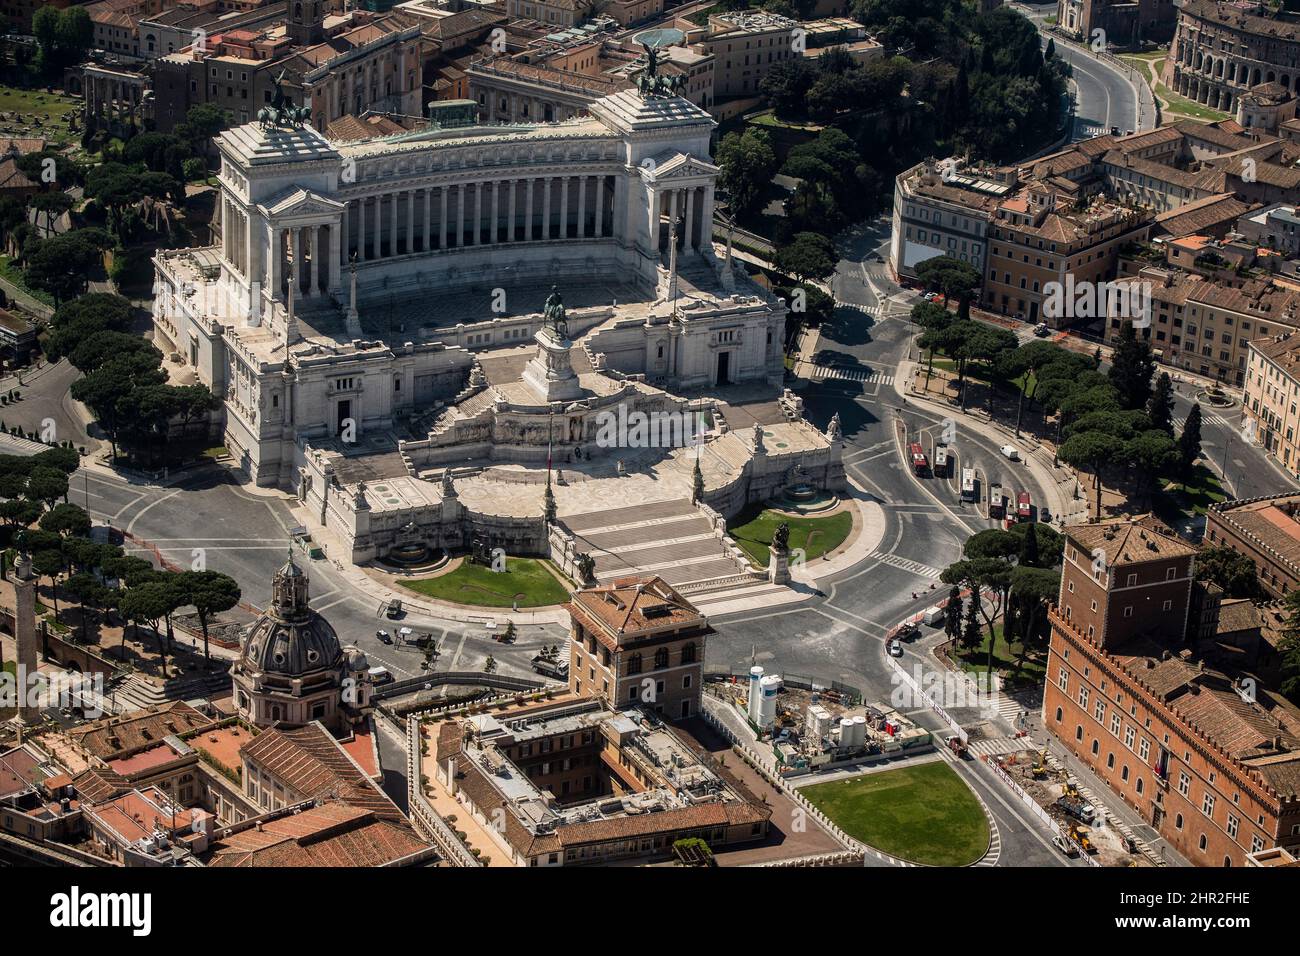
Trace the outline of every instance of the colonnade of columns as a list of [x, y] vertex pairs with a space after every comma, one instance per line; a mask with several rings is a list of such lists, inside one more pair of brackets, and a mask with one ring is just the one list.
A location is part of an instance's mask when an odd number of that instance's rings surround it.
[[713, 193], [702, 185], [680, 188], [660, 188], [655, 193], [656, 212], [650, 217], [651, 247], [667, 253], [671, 222], [680, 220], [677, 235], [678, 249], [682, 251], [696, 251], [704, 249], [712, 241]]
[[341, 287], [341, 232], [332, 225], [320, 224], [291, 227], [270, 227], [270, 244], [271, 254], [267, 278], [271, 289], [278, 290], [282, 296], [287, 296], [290, 268], [296, 285], [296, 296], [307, 297], [340, 291]]
[[224, 258], [233, 265], [244, 277], [249, 277], [251, 272], [250, 246], [247, 214], [229, 199], [223, 199], [221, 211], [221, 238]]
[[348, 201], [343, 216], [343, 232], [347, 239], [340, 251], [340, 263], [355, 253], [360, 263], [418, 252], [452, 248], [553, 239], [600, 239], [612, 233], [612, 177], [602, 174], [536, 177], [410, 188]]

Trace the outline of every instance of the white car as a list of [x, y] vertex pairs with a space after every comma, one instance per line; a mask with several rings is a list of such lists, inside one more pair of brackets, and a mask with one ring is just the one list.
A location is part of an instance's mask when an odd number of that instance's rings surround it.
[[1000, 450], [1001, 454], [1009, 460], [1014, 461], [1018, 461], [1020, 457], [1018, 449], [1012, 445], [1008, 444], [1001, 446]]
[[889, 643], [889, 655], [896, 657], [902, 657], [904, 653], [902, 644], [899, 640], [895, 639]]

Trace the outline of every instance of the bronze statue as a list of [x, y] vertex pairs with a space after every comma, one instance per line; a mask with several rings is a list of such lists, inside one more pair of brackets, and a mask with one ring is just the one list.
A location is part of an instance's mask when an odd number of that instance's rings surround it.
[[554, 329], [559, 338], [568, 339], [566, 313], [561, 297], [554, 285], [545, 303], [543, 311], [544, 326]]
[[666, 97], [678, 95], [685, 85], [686, 78], [684, 74], [664, 75], [659, 73], [659, 56], [657, 48], [647, 43], [642, 42], [648, 61], [647, 66], [638, 79], [638, 88], [644, 97]]
[[783, 552], [788, 551], [790, 530], [788, 523], [782, 522], [774, 532], [771, 545], [772, 550], [779, 552]]
[[306, 106], [295, 106], [283, 90], [283, 81], [287, 73], [283, 68], [274, 81], [274, 94], [270, 105], [259, 110], [257, 114], [258, 121], [262, 128], [300, 127], [310, 118], [311, 110]]

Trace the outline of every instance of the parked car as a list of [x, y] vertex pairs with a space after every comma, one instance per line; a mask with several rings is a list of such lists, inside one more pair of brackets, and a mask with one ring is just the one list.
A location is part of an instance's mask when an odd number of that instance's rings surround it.
[[402, 617], [404, 613], [401, 600], [394, 599], [389, 602], [386, 609], [386, 617], [390, 619], [398, 619]]
[[902, 644], [899, 640], [895, 639], [890, 642], [889, 649], [890, 655], [896, 657], [902, 657], [904, 652]]
[[915, 623], [909, 622], [900, 626], [896, 635], [898, 639], [904, 642], [910, 642], [919, 636], [920, 632], [919, 628]]
[[1049, 508], [1044, 507], [1039, 510], [1039, 521], [1046, 524], [1051, 523], [1053, 517]]
[[1007, 444], [1000, 447], [1000, 451], [1003, 456], [1012, 461], [1020, 461], [1019, 450], [1013, 445]]
[[1046, 323], [1040, 322], [1034, 327], [1034, 336], [1043, 337], [1050, 335], [1050, 329]]
[[376, 636], [384, 645], [390, 645], [393, 643], [393, 639], [387, 630], [380, 629], [376, 631]]

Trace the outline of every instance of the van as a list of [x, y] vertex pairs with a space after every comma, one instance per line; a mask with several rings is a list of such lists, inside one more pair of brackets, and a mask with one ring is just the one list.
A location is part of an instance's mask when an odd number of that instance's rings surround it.
[[924, 610], [922, 619], [924, 624], [928, 626], [938, 626], [943, 623], [945, 616], [945, 610], [937, 606], [931, 606]]

